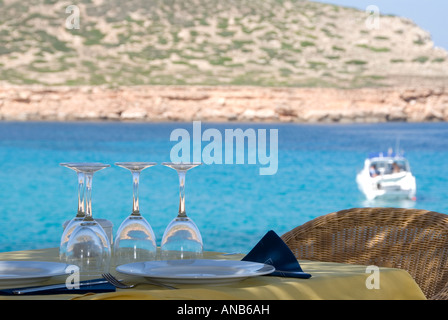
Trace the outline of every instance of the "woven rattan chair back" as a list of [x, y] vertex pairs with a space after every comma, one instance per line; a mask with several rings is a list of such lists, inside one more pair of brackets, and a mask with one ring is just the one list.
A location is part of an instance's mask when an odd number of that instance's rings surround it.
[[430, 211], [417, 209], [389, 208], [355, 208], [332, 213], [318, 217], [284, 234], [282, 238], [298, 259], [366, 265], [372, 265], [405, 269], [413, 277], [428, 299], [439, 299], [448, 300], [448, 289], [446, 285], [448, 281], [448, 215]]

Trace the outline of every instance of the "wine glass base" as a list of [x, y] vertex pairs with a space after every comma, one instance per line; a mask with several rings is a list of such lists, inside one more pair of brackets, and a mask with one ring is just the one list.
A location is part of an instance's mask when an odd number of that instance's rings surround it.
[[109, 164], [97, 163], [91, 163], [85, 162], [87, 163], [63, 163], [59, 165], [64, 166], [72, 169], [79, 172], [88, 173], [94, 173], [100, 170], [110, 167], [110, 165]]
[[149, 167], [155, 166], [157, 164], [154, 162], [116, 162], [115, 165], [125, 168], [131, 171], [141, 171]]
[[178, 163], [174, 162], [163, 162], [162, 165], [169, 167], [178, 171], [186, 171], [197, 166], [202, 165], [202, 163], [200, 162], [190, 162], [186, 163], [182, 162]]

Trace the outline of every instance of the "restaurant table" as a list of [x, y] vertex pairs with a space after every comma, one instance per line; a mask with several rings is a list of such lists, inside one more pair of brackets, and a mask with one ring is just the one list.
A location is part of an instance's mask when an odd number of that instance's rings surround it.
[[[260, 276], [249, 278], [233, 283], [216, 285], [176, 284], [177, 290], [166, 289], [149, 284], [139, 285], [132, 289], [118, 289], [114, 292], [90, 294], [29, 295], [19, 296], [0, 296], [0, 299], [61, 299], [65, 300], [76, 299], [123, 299], [168, 300], [307, 300], [422, 300], [426, 299], [422, 291], [406, 270], [391, 268], [378, 268], [379, 289], [365, 284], [370, 281], [372, 274], [365, 266], [336, 263], [299, 260], [299, 262], [304, 272], [309, 273], [313, 276], [307, 279], [271, 276]], [[58, 261], [58, 248], [0, 253], [0, 260]], [[206, 252], [203, 258], [212, 259], [240, 260], [244, 255], [229, 255], [213, 252]], [[58, 283], [64, 283], [64, 279], [59, 276], [38, 284], [42, 285]], [[132, 277], [120, 274], [121, 278], [130, 280]], [[113, 266], [110, 273], [118, 275]]]

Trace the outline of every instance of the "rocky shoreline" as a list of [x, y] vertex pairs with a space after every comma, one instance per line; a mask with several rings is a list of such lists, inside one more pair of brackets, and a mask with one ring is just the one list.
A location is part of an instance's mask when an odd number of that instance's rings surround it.
[[237, 86], [142, 86], [113, 88], [101, 87], [72, 87], [20, 86], [2, 85], [0, 89], [0, 120], [5, 121], [131, 121], [146, 122], [189, 121], [198, 120], [212, 122], [252, 122], [345, 123], [403, 121], [411, 122], [448, 121], [448, 88], [442, 87], [369, 88], [353, 89], [312, 88], [243, 87]]

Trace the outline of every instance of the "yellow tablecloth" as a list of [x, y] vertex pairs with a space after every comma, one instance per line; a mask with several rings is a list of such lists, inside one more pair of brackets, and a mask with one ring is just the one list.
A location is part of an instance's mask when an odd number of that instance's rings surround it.
[[[207, 285], [177, 285], [178, 290], [171, 290], [147, 284], [140, 285], [133, 289], [119, 289], [115, 292], [109, 293], [79, 295], [73, 294], [36, 296], [1, 296], [0, 299], [138, 299], [158, 300], [162, 299], [191, 300], [276, 300], [307, 299], [344, 300], [348, 299], [387, 300], [395, 299], [400, 300], [410, 299], [415, 300], [426, 299], [419, 286], [405, 270], [390, 268], [379, 268], [379, 288], [368, 288], [366, 281], [372, 274], [366, 271], [366, 266], [310, 261], [299, 261], [305, 272], [312, 274], [312, 279], [302, 279], [265, 276], [251, 278], [235, 283], [217, 286]], [[24, 260], [47, 261], [58, 261], [57, 248], [48, 249], [0, 253], [0, 260]], [[207, 253], [206, 258], [233, 259], [241, 259], [237, 256], [225, 256], [218, 253]], [[62, 279], [52, 279], [43, 284], [52, 284]]]

